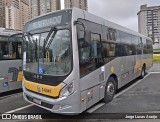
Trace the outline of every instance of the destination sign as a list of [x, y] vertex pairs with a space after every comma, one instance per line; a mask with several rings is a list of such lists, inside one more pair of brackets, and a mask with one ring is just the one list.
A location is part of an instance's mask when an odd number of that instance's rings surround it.
[[32, 28], [33, 29], [42, 28], [43, 27], [56, 25], [60, 24], [62, 19], [62, 16], [56, 16], [58, 17], [53, 17], [42, 20], [35, 22], [31, 24]]
[[52, 27], [66, 24], [66, 22], [67, 24], [69, 20], [70, 22], [71, 16], [70, 11], [61, 11], [59, 12], [53, 12], [53, 13], [42, 16], [39, 17], [32, 20], [27, 23], [26, 24], [23, 31], [26, 32], [35, 31], [33, 30], [38, 30], [49, 27], [49, 28]]

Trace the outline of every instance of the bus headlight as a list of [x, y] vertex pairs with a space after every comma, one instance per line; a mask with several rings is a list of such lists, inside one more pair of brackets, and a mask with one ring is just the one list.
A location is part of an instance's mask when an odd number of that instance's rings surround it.
[[64, 97], [68, 96], [73, 93], [74, 89], [74, 82], [72, 82], [70, 83], [62, 89], [60, 93], [60, 97]]

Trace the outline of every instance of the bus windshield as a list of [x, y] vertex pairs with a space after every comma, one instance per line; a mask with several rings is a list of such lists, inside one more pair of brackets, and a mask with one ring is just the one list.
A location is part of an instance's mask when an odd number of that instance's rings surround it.
[[22, 41], [22, 35], [21, 33], [19, 34], [14, 34], [10, 36], [0, 36], [0, 60], [13, 60], [22, 59], [22, 53], [21, 49]]
[[24, 39], [24, 52], [23, 59], [24, 57], [23, 65], [24, 71], [28, 71], [28, 72], [40, 74], [45, 75], [62, 76], [66, 75], [70, 72], [71, 68], [71, 44], [70, 31], [66, 29], [62, 30], [52, 30], [52, 28], [49, 32], [45, 32], [36, 34], [27, 34], [23, 37]]

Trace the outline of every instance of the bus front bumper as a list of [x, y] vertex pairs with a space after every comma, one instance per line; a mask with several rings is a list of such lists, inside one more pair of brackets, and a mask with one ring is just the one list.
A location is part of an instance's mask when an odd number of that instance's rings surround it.
[[23, 87], [23, 95], [24, 99], [30, 103], [34, 104], [35, 105], [50, 111], [54, 113], [64, 114], [68, 115], [66, 114], [70, 114], [72, 115], [81, 113], [80, 108], [80, 98], [77, 96], [81, 96], [76, 91], [74, 92], [69, 96], [55, 99], [50, 97], [45, 96], [38, 94], [35, 93], [27, 90], [27, 89]]

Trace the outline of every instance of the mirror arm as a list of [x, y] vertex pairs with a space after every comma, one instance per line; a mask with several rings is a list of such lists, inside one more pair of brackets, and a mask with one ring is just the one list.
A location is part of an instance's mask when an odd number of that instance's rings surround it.
[[83, 26], [84, 30], [85, 33], [85, 29], [86, 30], [84, 25], [83, 22], [79, 21], [74, 21], [74, 25], [78, 24]]

